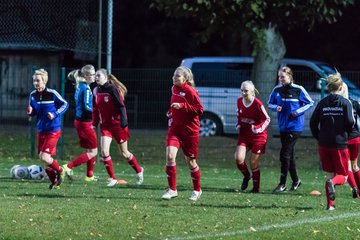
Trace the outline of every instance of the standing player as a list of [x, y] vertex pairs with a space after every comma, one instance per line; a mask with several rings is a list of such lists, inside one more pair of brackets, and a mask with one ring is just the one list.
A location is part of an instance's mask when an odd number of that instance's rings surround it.
[[294, 147], [304, 128], [304, 113], [313, 106], [314, 102], [303, 87], [294, 83], [292, 70], [288, 67], [283, 67], [278, 71], [279, 83], [272, 91], [268, 103], [269, 109], [277, 112], [280, 134], [281, 146], [280, 155], [281, 169], [280, 182], [274, 190], [274, 193], [280, 193], [286, 191], [286, 182], [288, 173], [289, 171], [292, 181], [291, 191], [295, 191], [301, 185], [301, 181], [298, 176], [294, 156]]
[[[267, 140], [267, 128], [270, 122], [270, 118], [266, 111], [264, 106], [260, 100], [254, 96], [256, 90], [254, 84], [250, 81], [244, 81], [241, 86], [242, 97], [238, 98], [237, 103], [237, 115], [238, 121], [236, 127], [239, 131], [238, 140], [235, 154], [235, 158], [238, 169], [242, 172], [244, 176], [241, 188], [242, 192], [247, 189], [250, 178], [253, 179], [253, 188], [251, 192], [258, 193], [260, 189], [260, 174], [259, 163], [261, 155], [265, 153], [265, 149]], [[245, 161], [246, 153], [247, 148], [251, 149], [250, 166], [252, 172], [252, 178]]]
[[169, 187], [162, 197], [165, 200], [169, 200], [178, 196], [176, 181], [177, 174], [176, 163], [176, 156], [179, 148], [182, 147], [190, 172], [193, 184], [193, 191], [190, 200], [197, 201], [200, 197], [202, 193], [200, 182], [200, 169], [196, 161], [198, 157], [198, 151], [200, 124], [199, 117], [203, 112], [203, 108], [198, 94], [194, 87], [195, 86], [192, 73], [190, 69], [181, 66], [176, 69], [173, 76], [172, 96], [171, 97], [170, 108], [166, 115], [169, 117], [168, 124], [168, 131], [166, 139], [166, 172]]
[[348, 88], [346, 84], [347, 83], [343, 83], [343, 90], [341, 95], [347, 99], [349, 99], [352, 105], [353, 109], [353, 113], [355, 121], [354, 127], [349, 135], [348, 146], [348, 148], [350, 159], [349, 167], [348, 176], [347, 180], [352, 189], [352, 192], [353, 198], [359, 198], [359, 191], [358, 189], [360, 181], [359, 174], [360, 174], [357, 162], [359, 152], [360, 142], [360, 133], [358, 124], [358, 120], [360, 113], [360, 103], [350, 98], [349, 97], [348, 92]]
[[46, 172], [51, 182], [49, 188], [51, 189], [58, 186], [62, 183], [65, 172], [59, 165], [57, 161], [51, 156], [56, 154], [56, 145], [61, 135], [61, 115], [65, 113], [68, 108], [68, 104], [57, 91], [46, 87], [48, 80], [48, 72], [42, 68], [35, 71], [32, 77], [35, 90], [30, 93], [29, 102], [27, 109], [27, 114], [30, 116], [37, 116], [37, 138], [39, 159], [45, 163], [46, 167]]
[[316, 107], [310, 119], [310, 126], [312, 134], [318, 141], [318, 150], [323, 169], [327, 174], [327, 178], [325, 186], [328, 210], [334, 210], [335, 208], [334, 202], [335, 198], [335, 185], [341, 185], [346, 182], [348, 173], [349, 153], [347, 147], [349, 134], [352, 130], [355, 121], [354, 120], [352, 106], [349, 100], [340, 95], [343, 90], [343, 82], [340, 73], [329, 75], [327, 79], [328, 83], [329, 95], [321, 100]]
[[95, 82], [95, 70], [94, 66], [90, 65], [86, 65], [80, 69], [82, 70], [77, 69], [69, 73], [68, 77], [75, 81], [75, 89], [76, 87], [75, 96], [75, 116], [74, 125], [77, 131], [81, 148], [87, 149], [87, 152], [80, 155], [69, 163], [62, 166], [65, 171], [67, 176], [71, 179], [72, 172], [72, 168], [78, 166], [82, 164], [87, 163], [87, 165], [85, 181], [92, 181], [96, 180], [93, 174], [94, 166], [98, 150], [97, 147], [98, 146], [96, 133], [92, 126], [92, 99], [93, 97], [91, 87], [89, 86]]
[[96, 72], [95, 79], [98, 86], [94, 88], [93, 111], [93, 123], [96, 127], [100, 121], [101, 136], [101, 140], [100, 140], [102, 159], [108, 173], [110, 177], [107, 186], [112, 187], [121, 182], [117, 181], [114, 171], [112, 159], [110, 155], [110, 147], [113, 137], [118, 144], [119, 149], [123, 157], [128, 160], [128, 164], [136, 171], [136, 184], [139, 185], [143, 183], [143, 177], [144, 169], [138, 165], [137, 159], [132, 153], [128, 151], [128, 145], [127, 141], [130, 137], [128, 129], [128, 121], [124, 101], [127, 91], [126, 87], [116, 77], [111, 74], [108, 74], [106, 69], [100, 69]]

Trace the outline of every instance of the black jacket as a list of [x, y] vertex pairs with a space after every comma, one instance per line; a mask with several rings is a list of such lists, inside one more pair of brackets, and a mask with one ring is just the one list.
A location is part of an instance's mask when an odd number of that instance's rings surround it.
[[318, 141], [319, 146], [325, 147], [336, 148], [347, 148], [347, 143], [349, 134], [352, 130], [355, 120], [353, 115], [353, 111], [351, 102], [347, 99], [337, 94], [330, 94], [319, 102], [316, 107], [311, 117], [310, 122], [310, 126], [312, 134]]

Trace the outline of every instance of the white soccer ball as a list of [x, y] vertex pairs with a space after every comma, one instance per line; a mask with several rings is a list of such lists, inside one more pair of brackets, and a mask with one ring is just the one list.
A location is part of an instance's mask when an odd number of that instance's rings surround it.
[[40, 180], [44, 179], [45, 175], [45, 171], [43, 167], [36, 165], [32, 165], [28, 167], [28, 168], [30, 179], [36, 180]]
[[15, 168], [19, 167], [21, 165], [14, 165], [10, 170], [10, 176], [13, 178], [15, 178], [15, 173], [14, 172]]
[[13, 172], [12, 176], [17, 179], [28, 179], [30, 178], [30, 174], [28, 168], [25, 166], [17, 166], [13, 169], [12, 173]]

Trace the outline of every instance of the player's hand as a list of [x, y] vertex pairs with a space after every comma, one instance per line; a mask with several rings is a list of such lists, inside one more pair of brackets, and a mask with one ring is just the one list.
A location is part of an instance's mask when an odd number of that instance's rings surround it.
[[277, 112], [281, 112], [282, 108], [282, 106], [277, 106], [276, 110]]
[[30, 115], [31, 114], [33, 109], [32, 108], [30, 105], [26, 108], [28, 109], [26, 110], [28, 115]]
[[47, 115], [50, 120], [53, 120], [54, 119], [54, 115], [50, 112], [49, 111]]
[[176, 109], [180, 109], [180, 103], [173, 103], [172, 102], [171, 107]]
[[240, 125], [238, 124], [237, 123], [235, 127], [238, 132], [240, 129]]

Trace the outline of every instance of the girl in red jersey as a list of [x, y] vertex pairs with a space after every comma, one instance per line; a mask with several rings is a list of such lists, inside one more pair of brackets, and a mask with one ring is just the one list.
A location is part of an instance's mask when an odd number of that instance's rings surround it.
[[182, 66], [176, 69], [173, 76], [173, 83], [171, 100], [170, 104], [170, 108], [166, 115], [169, 117], [168, 124], [168, 131], [166, 139], [166, 173], [169, 187], [162, 197], [165, 200], [169, 200], [178, 196], [176, 182], [176, 177], [177, 173], [176, 166], [176, 156], [179, 148], [182, 147], [185, 157], [189, 167], [193, 185], [193, 191], [190, 200], [197, 201], [200, 197], [202, 193], [200, 182], [200, 169], [196, 161], [198, 157], [198, 151], [200, 124], [199, 117], [203, 112], [203, 108], [198, 94], [194, 87], [193, 75], [190, 69]]
[[144, 169], [140, 167], [135, 156], [129, 151], [127, 141], [130, 137], [128, 129], [128, 124], [126, 110], [124, 103], [124, 98], [127, 92], [126, 88], [116, 77], [111, 74], [108, 74], [106, 69], [100, 69], [96, 72], [95, 79], [98, 86], [94, 89], [93, 96], [94, 94], [93, 103], [93, 125], [97, 126], [100, 121], [101, 125], [101, 137], [100, 142], [102, 159], [110, 178], [107, 186], [112, 187], [121, 182], [117, 180], [114, 172], [113, 163], [110, 154], [110, 145], [113, 138], [115, 139], [118, 144], [119, 149], [123, 157], [128, 160], [129, 165], [136, 171], [136, 184], [139, 185], [143, 183], [143, 175]]
[[78, 156], [72, 161], [62, 166], [67, 176], [72, 179], [71, 175], [73, 174], [72, 169], [85, 163], [87, 164], [85, 181], [95, 181], [96, 179], [93, 174], [98, 148], [97, 150], [98, 144], [96, 133], [92, 126], [92, 99], [93, 97], [91, 87], [95, 82], [95, 68], [91, 65], [86, 65], [80, 69], [73, 70], [68, 76], [69, 79], [75, 81], [75, 87], [76, 91], [74, 96], [75, 100], [75, 115], [74, 125], [78, 134], [80, 145], [82, 148], [86, 149], [86, 153], [83, 153]]
[[[267, 128], [270, 122], [270, 118], [266, 111], [262, 102], [254, 96], [256, 90], [252, 81], [244, 81], [241, 85], [241, 90], [242, 96], [237, 101], [237, 109], [238, 121], [235, 127], [239, 130], [238, 141], [235, 154], [235, 158], [238, 169], [242, 172], [244, 176], [241, 188], [242, 192], [247, 189], [249, 180], [253, 178], [253, 188], [251, 192], [258, 193], [260, 189], [260, 174], [259, 163], [261, 155], [265, 153], [265, 149], [267, 140]], [[245, 160], [247, 148], [251, 149], [250, 166], [252, 174], [251, 175], [247, 167]]]
[[351, 132], [355, 122], [353, 114], [352, 103], [341, 95], [343, 90], [343, 82], [340, 73], [339, 73], [329, 75], [327, 79], [328, 83], [328, 87], [330, 94], [318, 103], [310, 119], [310, 127], [312, 134], [317, 141], [319, 146], [318, 151], [323, 171], [327, 173], [327, 179], [325, 184], [325, 188], [327, 201], [327, 210], [334, 210], [335, 190], [335, 185], [342, 185], [346, 182], [349, 169], [348, 163], [349, 165], [348, 137]]
[[352, 192], [353, 198], [359, 198], [359, 192], [358, 188], [360, 185], [360, 175], [359, 168], [357, 164], [358, 157], [360, 145], [360, 133], [358, 123], [359, 118], [360, 114], [360, 106], [359, 102], [349, 98], [347, 83], [343, 83], [343, 90], [341, 95], [347, 99], [349, 99], [353, 107], [353, 113], [355, 121], [354, 127], [349, 135], [348, 145], [348, 149], [350, 158], [348, 176], [347, 181], [351, 188], [352, 188]]

